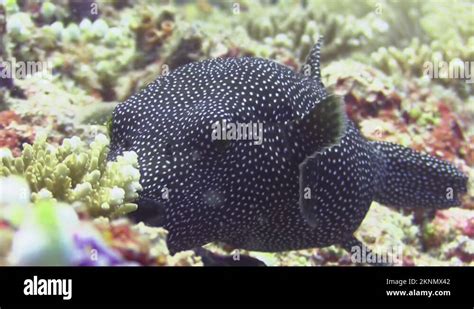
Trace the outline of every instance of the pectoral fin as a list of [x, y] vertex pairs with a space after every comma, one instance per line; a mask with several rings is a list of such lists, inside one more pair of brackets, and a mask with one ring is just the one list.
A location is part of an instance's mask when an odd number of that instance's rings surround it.
[[337, 242], [352, 234], [359, 226], [368, 210], [374, 196], [377, 168], [371, 149], [352, 125], [350, 125], [346, 134], [339, 144], [328, 148], [309, 157], [299, 166], [300, 172], [300, 210], [307, 223], [314, 227], [318, 226], [327, 233], [325, 238]]

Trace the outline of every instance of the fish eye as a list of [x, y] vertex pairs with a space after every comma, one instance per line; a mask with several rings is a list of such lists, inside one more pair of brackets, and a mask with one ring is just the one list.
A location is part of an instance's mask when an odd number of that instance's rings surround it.
[[170, 156], [170, 158], [173, 154], [172, 145], [171, 143], [167, 143], [165, 146], [165, 154], [166, 156]]
[[217, 150], [218, 152], [222, 153], [226, 151], [231, 145], [231, 141], [229, 140], [223, 140], [219, 139], [213, 141], [213, 148]]

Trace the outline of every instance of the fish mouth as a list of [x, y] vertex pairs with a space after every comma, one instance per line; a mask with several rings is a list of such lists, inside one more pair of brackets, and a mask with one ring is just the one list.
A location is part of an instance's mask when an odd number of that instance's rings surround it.
[[165, 207], [162, 203], [148, 197], [140, 196], [136, 202], [137, 206], [137, 210], [128, 214], [128, 217], [132, 220], [136, 222], [140, 222], [141, 221], [148, 225], [153, 226], [161, 226], [165, 225], [166, 219]]
[[[163, 226], [165, 223], [165, 208], [162, 202], [158, 201], [154, 198], [150, 198], [145, 191], [141, 191], [138, 198], [135, 202], [137, 205], [137, 210], [133, 211], [127, 215], [128, 218], [137, 223], [143, 221], [145, 224], [153, 226]], [[119, 156], [123, 155], [124, 152], [130, 150], [122, 149], [121, 147], [117, 147], [111, 146], [108, 154], [107, 155], [107, 161], [112, 162], [116, 161]], [[140, 169], [140, 173], [142, 172]]]

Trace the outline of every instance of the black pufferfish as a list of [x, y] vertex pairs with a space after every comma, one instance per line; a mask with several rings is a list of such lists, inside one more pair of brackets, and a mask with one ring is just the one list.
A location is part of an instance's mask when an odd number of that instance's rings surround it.
[[[296, 72], [273, 61], [252, 57], [216, 59], [187, 64], [158, 79], [116, 107], [113, 114], [110, 160], [125, 151], [135, 151], [138, 155], [143, 189], [134, 218], [149, 224], [162, 226], [168, 230], [167, 244], [171, 253], [199, 247], [215, 240], [242, 249], [271, 252], [328, 246], [338, 243], [346, 248], [362, 244], [353, 236], [374, 200], [392, 207], [446, 208], [460, 205], [460, 195], [466, 191], [467, 177], [448, 163], [395, 144], [369, 141], [362, 137], [355, 125], [347, 119], [340, 99], [326, 91], [320, 76], [320, 41], [311, 51], [301, 72]], [[256, 145], [253, 140], [212, 140], [213, 125], [222, 121], [229, 123], [260, 123], [263, 129], [261, 144]]]

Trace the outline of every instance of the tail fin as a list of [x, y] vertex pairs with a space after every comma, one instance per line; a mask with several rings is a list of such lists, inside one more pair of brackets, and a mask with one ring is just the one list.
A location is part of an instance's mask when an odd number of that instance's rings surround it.
[[378, 192], [376, 193], [375, 200], [387, 206], [400, 207], [429, 208], [447, 208], [461, 205], [460, 199], [461, 195], [467, 191], [467, 182], [468, 178], [460, 171], [449, 163], [438, 159], [431, 156], [418, 153], [410, 149], [395, 144], [384, 142], [373, 142], [381, 157], [384, 167], [381, 176], [381, 181]]

